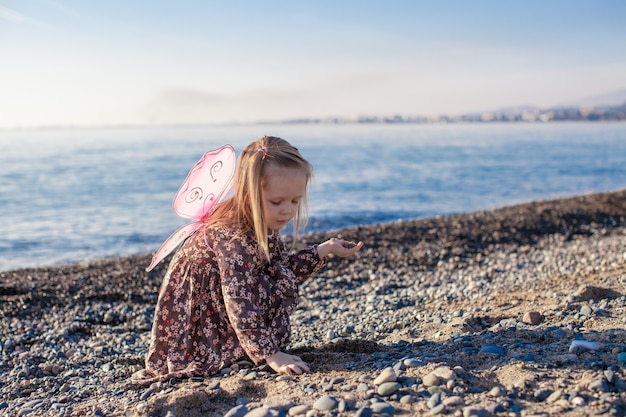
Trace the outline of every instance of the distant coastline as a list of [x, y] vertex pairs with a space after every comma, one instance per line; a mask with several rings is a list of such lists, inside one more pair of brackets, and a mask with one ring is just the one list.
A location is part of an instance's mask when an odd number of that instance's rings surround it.
[[447, 123], [484, 123], [505, 122], [540, 123], [570, 121], [626, 121], [626, 102], [617, 106], [590, 106], [568, 107], [558, 107], [543, 109], [531, 107], [524, 107], [488, 112], [472, 113], [453, 116], [449, 115], [425, 116], [411, 116], [395, 114], [390, 116], [361, 116], [353, 118], [336, 117], [318, 118], [302, 118], [278, 121], [261, 121], [256, 124], [348, 124], [352, 123], [373, 124], [424, 124]]
[[209, 127], [271, 125], [301, 125], [379, 124], [445, 124], [478, 123], [543, 123], [572, 121], [591, 122], [621, 122], [626, 121], [626, 102], [620, 105], [575, 106], [552, 107], [543, 109], [531, 106], [522, 106], [492, 111], [468, 113], [457, 115], [404, 115], [400, 114], [384, 115], [363, 115], [352, 117], [335, 116], [321, 117], [305, 117], [289, 119], [281, 119], [208, 123], [170, 123], [160, 124], [156, 123], [140, 124], [82, 125], [52, 125], [0, 127], [0, 132], [7, 131], [86, 129], [138, 129], [160, 127], [190, 128]]

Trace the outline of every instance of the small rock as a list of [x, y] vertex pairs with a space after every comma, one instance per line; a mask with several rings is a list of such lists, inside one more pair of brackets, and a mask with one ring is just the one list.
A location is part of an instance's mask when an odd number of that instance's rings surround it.
[[469, 406], [471, 407], [465, 407], [463, 410], [463, 417], [490, 417], [491, 413], [487, 410], [486, 409], [474, 406]]
[[441, 394], [435, 394], [431, 396], [431, 397], [427, 402], [427, 404], [426, 404], [429, 409], [432, 409], [439, 405], [441, 402]]
[[458, 379], [456, 374], [452, 369], [447, 366], [442, 366], [433, 370], [431, 373], [435, 375], [442, 380], [449, 381]]
[[306, 414], [310, 409], [311, 408], [307, 405], [303, 404], [304, 405], [298, 405], [290, 408], [288, 412], [289, 417], [290, 416], [296, 416]]
[[464, 404], [464, 400], [463, 397], [459, 396], [452, 396], [444, 399], [443, 402], [446, 406], [460, 406]]
[[414, 402], [414, 399], [412, 395], [408, 394], [407, 395], [403, 395], [400, 399], [400, 403], [405, 404], [410, 404]]
[[313, 407], [314, 409], [322, 411], [329, 411], [335, 409], [338, 405], [338, 401], [333, 397], [329, 395], [324, 395], [314, 402]]
[[395, 408], [391, 405], [384, 402], [379, 402], [371, 405], [371, 411], [376, 414], [392, 414], [395, 412]]
[[446, 389], [442, 387], [437, 385], [438, 386], [432, 386], [427, 388], [427, 391], [432, 395], [438, 394], [442, 394], [446, 392]]
[[375, 383], [373, 384], [379, 385], [388, 382], [396, 382], [398, 376], [395, 370], [391, 367], [386, 367], [373, 382]]
[[379, 395], [384, 396], [388, 396], [393, 394], [400, 389], [402, 385], [400, 383], [396, 382], [385, 382], [379, 386], [377, 391]]
[[593, 391], [605, 392], [609, 392], [609, 387], [607, 383], [604, 379], [600, 379], [594, 381], [589, 384], [588, 388]]
[[148, 389], [140, 396], [140, 400], [143, 401], [147, 400], [154, 392], [152, 389]]
[[549, 389], [538, 389], [533, 394], [535, 401], [539, 402], [543, 402], [545, 400], [551, 395], [553, 391]]
[[523, 322], [532, 325], [537, 325], [541, 323], [543, 319], [541, 313], [534, 311], [530, 311], [525, 313], [522, 319]]
[[577, 340], [572, 340], [569, 350], [570, 353], [574, 353], [578, 351], [585, 350], [592, 350], [596, 351], [600, 349], [600, 345], [597, 342], [584, 340]]
[[554, 403], [560, 399], [562, 395], [562, 391], [561, 390], [557, 390], [552, 393], [546, 398], [546, 402], [551, 404]]
[[427, 387], [435, 386], [439, 385], [439, 377], [431, 373], [426, 375], [422, 378], [423, 385]]
[[251, 372], [246, 374], [242, 379], [247, 381], [256, 379], [258, 376], [258, 372], [254, 371]]
[[363, 407], [359, 409], [358, 409], [355, 414], [355, 417], [372, 417], [372, 410], [368, 407]]
[[225, 417], [241, 417], [245, 416], [248, 412], [246, 405], [239, 405], [229, 410], [224, 416]]
[[492, 344], [490, 344], [483, 346], [480, 351], [482, 353], [486, 353], [500, 356], [504, 354], [504, 350], [501, 348], [497, 346]]
[[403, 361], [404, 366], [408, 368], [415, 368], [420, 367], [424, 365], [424, 362], [416, 358], [408, 358]]
[[246, 415], [245, 413], [244, 417], [274, 417], [274, 416], [271, 409], [264, 407], [259, 407], [249, 411]]

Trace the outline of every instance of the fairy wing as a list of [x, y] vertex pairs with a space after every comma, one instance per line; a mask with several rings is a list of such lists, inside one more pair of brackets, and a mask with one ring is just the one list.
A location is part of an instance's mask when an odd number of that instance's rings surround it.
[[180, 228], [176, 231], [165, 241], [154, 255], [150, 264], [145, 270], [149, 272], [152, 269], [190, 235], [193, 233], [203, 224], [199, 221], [189, 224]]
[[201, 226], [201, 220], [207, 216], [215, 205], [228, 191], [232, 182], [236, 163], [235, 151], [229, 144], [218, 149], [208, 152], [193, 166], [184, 182], [179, 189], [173, 203], [174, 211], [181, 217], [195, 220], [195, 222], [182, 227], [172, 234], [161, 246], [152, 259], [151, 264], [146, 268], [146, 272], [152, 269], [181, 243]]
[[229, 144], [218, 149], [208, 152], [193, 166], [184, 182], [180, 188], [174, 200], [174, 211], [183, 218], [196, 219], [202, 219], [208, 214], [214, 206], [229, 189], [231, 184], [236, 164], [235, 150]]

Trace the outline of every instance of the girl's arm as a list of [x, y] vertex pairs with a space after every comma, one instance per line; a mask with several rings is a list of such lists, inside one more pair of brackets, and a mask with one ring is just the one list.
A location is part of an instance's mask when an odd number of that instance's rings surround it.
[[342, 240], [335, 238], [331, 238], [331, 239], [318, 245], [318, 254], [321, 258], [325, 258], [331, 254], [341, 257], [347, 257], [352, 255], [359, 251], [363, 246], [363, 242], [359, 242], [356, 244], [350, 241]]
[[322, 269], [325, 264], [326, 257], [330, 255], [334, 255], [342, 257], [346, 257], [354, 254], [360, 250], [363, 246], [362, 242], [355, 244], [352, 242], [333, 238], [316, 246], [311, 247], [289, 255], [289, 267], [299, 279], [301, 281]]

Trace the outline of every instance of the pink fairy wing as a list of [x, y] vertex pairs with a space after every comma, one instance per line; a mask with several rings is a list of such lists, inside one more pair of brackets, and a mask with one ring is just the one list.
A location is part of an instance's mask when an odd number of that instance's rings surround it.
[[178, 191], [173, 203], [174, 211], [183, 218], [194, 219], [195, 222], [182, 227], [175, 232], [166, 240], [155, 254], [146, 271], [150, 271], [155, 266], [181, 243], [201, 226], [203, 220], [215, 205], [229, 189], [232, 181], [236, 164], [235, 151], [229, 144], [218, 149], [208, 152], [193, 166], [184, 182]]
[[197, 222], [189, 224], [180, 228], [176, 231], [165, 241], [154, 255], [150, 264], [145, 270], [149, 272], [152, 269], [190, 235], [194, 233], [202, 224], [199, 220]]
[[205, 217], [222, 197], [229, 190], [233, 177], [236, 164], [235, 150], [228, 144], [218, 149], [206, 153], [194, 166], [190, 171], [186, 179], [180, 188], [174, 200], [174, 211], [183, 218], [196, 219], [201, 219]]

